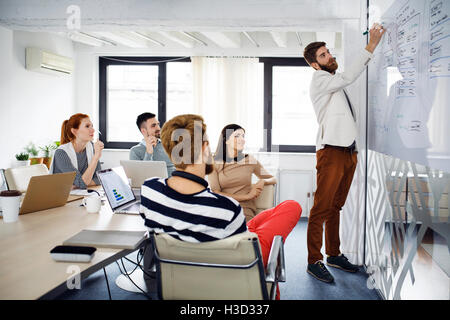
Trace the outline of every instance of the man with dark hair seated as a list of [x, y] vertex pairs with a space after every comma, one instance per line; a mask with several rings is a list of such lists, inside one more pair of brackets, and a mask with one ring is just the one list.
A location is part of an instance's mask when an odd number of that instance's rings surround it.
[[161, 129], [159, 122], [156, 118], [155, 114], [147, 112], [138, 116], [136, 122], [137, 126], [144, 138], [138, 145], [134, 146], [130, 149], [129, 158], [131, 160], [156, 161], [165, 161], [167, 166], [168, 176], [170, 177], [175, 168], [161, 145], [160, 136]]

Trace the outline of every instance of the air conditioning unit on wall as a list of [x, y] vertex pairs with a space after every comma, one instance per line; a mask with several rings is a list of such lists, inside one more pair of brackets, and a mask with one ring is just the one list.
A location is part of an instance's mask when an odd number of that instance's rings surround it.
[[49, 74], [57, 75], [72, 74], [74, 66], [73, 59], [68, 57], [61, 56], [38, 48], [26, 48], [26, 69], [34, 71], [41, 72]]

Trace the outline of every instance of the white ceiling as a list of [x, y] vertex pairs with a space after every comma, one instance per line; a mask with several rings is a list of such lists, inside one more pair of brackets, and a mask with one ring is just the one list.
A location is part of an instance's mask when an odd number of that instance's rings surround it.
[[16, 0], [1, 0], [0, 5], [0, 25], [15, 30], [56, 33], [80, 44], [80, 49], [116, 53], [140, 53], [145, 54], [151, 51], [155, 53], [183, 53], [193, 55], [251, 55], [256, 56], [279, 55], [297, 55], [309, 41], [325, 40], [330, 48], [340, 49], [342, 41], [342, 21], [359, 19], [361, 15], [361, 5], [359, 0], [185, 0], [94, 0], [45, 0], [38, 1]]

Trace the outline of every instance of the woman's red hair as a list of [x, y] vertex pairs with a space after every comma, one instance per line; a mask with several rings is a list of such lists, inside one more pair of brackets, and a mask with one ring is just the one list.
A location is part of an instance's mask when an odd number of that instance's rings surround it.
[[75, 137], [72, 132], [71, 129], [79, 129], [79, 127], [83, 119], [88, 118], [90, 117], [86, 114], [78, 113], [73, 115], [67, 120], [64, 120], [61, 130], [61, 136], [60, 143], [61, 145], [70, 142], [75, 139]]

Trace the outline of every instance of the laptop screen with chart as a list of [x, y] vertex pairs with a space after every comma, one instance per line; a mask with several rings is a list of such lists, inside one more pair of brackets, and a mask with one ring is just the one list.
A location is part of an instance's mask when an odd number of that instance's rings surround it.
[[104, 170], [97, 172], [105, 193], [110, 204], [113, 210], [123, 205], [136, 200], [131, 188], [128, 183], [128, 180], [122, 167], [115, 168]]

